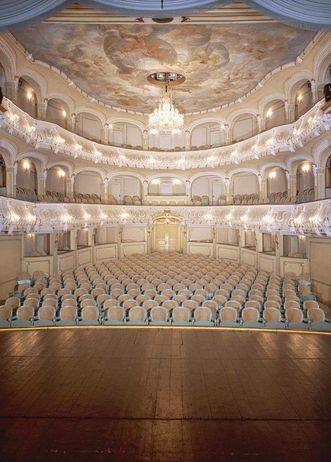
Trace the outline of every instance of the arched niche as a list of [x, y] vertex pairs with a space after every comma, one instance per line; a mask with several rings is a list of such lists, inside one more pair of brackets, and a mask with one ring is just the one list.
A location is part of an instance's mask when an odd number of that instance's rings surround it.
[[327, 198], [331, 198], [331, 153], [327, 160], [325, 168], [325, 197]]
[[210, 122], [208, 123], [204, 123], [194, 126], [191, 132], [191, 148], [198, 148], [225, 145], [224, 129], [223, 131], [219, 123], [214, 123]]
[[140, 128], [136, 125], [132, 123], [122, 121], [124, 122], [114, 122], [109, 125], [109, 143], [114, 145], [121, 146], [125, 146], [135, 148], [141, 148], [143, 143], [142, 132]]
[[5, 93], [5, 88], [6, 76], [5, 69], [1, 62], [0, 63], [0, 86], [2, 90], [3, 93]]
[[142, 185], [140, 179], [134, 176], [128, 175], [118, 175], [113, 177], [109, 180], [108, 187], [108, 198], [110, 202], [115, 202], [119, 204], [132, 205], [140, 205], [142, 196]]
[[313, 105], [313, 96], [312, 92], [311, 83], [309, 80], [299, 82], [296, 86], [294, 99], [295, 109], [295, 118], [296, 120], [306, 113]]
[[170, 177], [164, 177], [154, 178], [149, 182], [148, 187], [148, 194], [154, 196], [182, 196], [186, 194], [186, 189], [184, 180], [174, 177], [168, 176]]
[[46, 121], [50, 122], [60, 126], [66, 129], [68, 128], [68, 118], [70, 114], [69, 109], [67, 104], [61, 100], [57, 98], [53, 98], [48, 100], [47, 108], [46, 113]]
[[28, 113], [31, 117], [36, 118], [38, 117], [38, 92], [40, 95], [40, 90], [38, 85], [30, 78], [26, 77], [21, 77], [18, 82], [18, 91], [17, 95], [18, 105], [24, 112]]
[[258, 133], [258, 125], [256, 116], [254, 114], [247, 113], [236, 116], [232, 123], [232, 142], [238, 142], [250, 138], [254, 136]]
[[266, 106], [264, 110], [265, 129], [268, 130], [272, 128], [286, 124], [286, 116], [285, 105], [284, 101], [278, 99], [270, 102]]
[[225, 202], [226, 198], [226, 191], [223, 179], [215, 175], [204, 175], [198, 177], [192, 182], [191, 191], [191, 196], [193, 203], [200, 200], [196, 198], [200, 198], [202, 202], [202, 197], [208, 198], [208, 205], [218, 205]]
[[25, 158], [17, 162], [16, 185], [16, 198], [23, 200], [36, 200], [37, 196], [38, 187], [37, 174], [37, 170], [36, 165], [34, 161], [28, 157]]
[[[80, 199], [93, 202], [93, 198], [100, 200], [103, 192], [103, 180], [100, 174], [96, 172], [87, 169], [79, 172], [75, 175], [74, 186], [74, 194], [78, 202]], [[84, 195], [86, 197], [80, 197]]]
[[312, 162], [306, 160], [301, 162], [297, 165], [296, 174], [297, 196], [297, 202], [306, 202], [314, 200], [314, 175], [313, 166]]
[[81, 136], [96, 142], [100, 143], [102, 138], [103, 126], [101, 121], [96, 115], [86, 112], [79, 112], [76, 117], [76, 132]]
[[231, 180], [231, 186], [233, 195], [257, 194], [259, 193], [259, 187], [257, 175], [252, 172], [248, 171], [241, 171], [243, 172], [238, 172], [232, 175]]
[[0, 195], [6, 195], [6, 165], [5, 160], [1, 153], [0, 154]]
[[68, 177], [68, 172], [66, 168], [59, 165], [60, 166], [53, 166], [47, 170], [46, 185], [46, 193], [58, 193], [64, 196], [66, 195], [66, 181]]
[[280, 195], [287, 195], [287, 190], [288, 190], [286, 173], [284, 169], [276, 166], [277, 167], [270, 167], [266, 172], [266, 180], [267, 196], [269, 199], [273, 198], [275, 202], [278, 202], [285, 198]]

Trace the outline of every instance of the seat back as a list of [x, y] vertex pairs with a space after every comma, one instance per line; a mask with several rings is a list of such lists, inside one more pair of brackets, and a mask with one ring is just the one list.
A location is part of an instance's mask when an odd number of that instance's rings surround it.
[[238, 319], [238, 312], [235, 308], [231, 307], [225, 307], [220, 309], [220, 318], [221, 322], [236, 322]]
[[83, 320], [86, 321], [93, 321], [98, 320], [98, 309], [94, 306], [85, 306], [81, 311], [81, 315]]
[[318, 322], [324, 322], [325, 320], [325, 313], [322, 309], [318, 308], [310, 308], [308, 312], [308, 319], [311, 323]]
[[206, 307], [198, 307], [194, 312], [194, 319], [196, 322], [205, 321], [210, 322], [212, 319], [212, 311], [210, 308]]
[[174, 308], [172, 313], [172, 317], [175, 322], [189, 322], [191, 317], [191, 312], [189, 308], [183, 307], [178, 307]]
[[112, 306], [107, 309], [107, 313], [106, 316], [109, 321], [119, 321], [123, 322], [123, 321], [125, 317], [125, 311], [123, 307], [119, 306]]
[[147, 317], [147, 312], [145, 308], [138, 306], [134, 306], [136, 307], [132, 307], [129, 312], [129, 317], [130, 321], [145, 321]]
[[264, 320], [267, 322], [280, 322], [281, 320], [281, 313], [277, 308], [273, 307], [267, 307], [269, 308], [265, 308], [263, 315], [264, 315]]
[[34, 308], [31, 306], [22, 306], [18, 308], [16, 314], [17, 312], [17, 318], [20, 320], [30, 320], [33, 318], [34, 314]]
[[251, 307], [246, 307], [248, 308], [244, 308], [242, 312], [242, 318], [244, 322], [258, 322], [259, 318], [259, 311], [257, 308]]
[[46, 320], [53, 321], [55, 317], [55, 308], [52, 306], [41, 306], [43, 307], [39, 308], [37, 315], [39, 320]]
[[10, 319], [12, 315], [12, 307], [10, 306], [9, 306], [4, 305], [0, 306], [0, 320], [5, 321], [11, 320]]
[[163, 322], [167, 322], [168, 320], [168, 310], [165, 308], [161, 306], [156, 306], [151, 309], [151, 316], [152, 322], [158, 321], [158, 322], [162, 321]]
[[77, 310], [75, 307], [71, 306], [65, 306], [60, 309], [60, 316], [61, 320], [66, 321], [75, 321], [77, 317]]
[[303, 314], [301, 310], [297, 308], [288, 308], [290, 309], [286, 309], [286, 318], [289, 323], [298, 323], [303, 321]]

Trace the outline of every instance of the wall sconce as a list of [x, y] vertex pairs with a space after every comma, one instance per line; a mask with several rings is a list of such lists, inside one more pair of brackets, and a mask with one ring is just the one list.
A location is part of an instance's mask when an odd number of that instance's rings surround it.
[[273, 111], [271, 107], [268, 111], [267, 110], [266, 116], [268, 119], [271, 118], [272, 114], [273, 116]]
[[297, 97], [298, 104], [299, 102], [300, 104], [303, 100], [303, 95], [301, 94], [300, 93]]
[[154, 128], [150, 129], [150, 134], [153, 135], [157, 135], [158, 134], [158, 130]]
[[173, 179], [173, 181], [172, 181], [174, 185], [178, 185], [182, 183], [181, 182], [179, 179]]
[[28, 159], [24, 159], [22, 163], [22, 166], [25, 172], [28, 172], [30, 170], [31, 166], [31, 164], [29, 160]]
[[160, 184], [160, 179], [153, 179], [152, 182], [152, 184]]
[[62, 113], [62, 117], [65, 118], [67, 117], [67, 113], [63, 108]]
[[58, 175], [58, 177], [63, 178], [66, 176], [66, 172], [60, 168], [59, 168], [57, 173]]
[[26, 97], [28, 101], [31, 101], [33, 97], [33, 93], [32, 90], [27, 90], [26, 93]]
[[302, 172], [307, 173], [310, 171], [311, 167], [312, 166], [308, 163], [304, 163], [306, 164], [303, 164], [301, 168]]
[[271, 179], [272, 179], [276, 178], [277, 174], [277, 172], [275, 171], [271, 171], [268, 176], [270, 180]]

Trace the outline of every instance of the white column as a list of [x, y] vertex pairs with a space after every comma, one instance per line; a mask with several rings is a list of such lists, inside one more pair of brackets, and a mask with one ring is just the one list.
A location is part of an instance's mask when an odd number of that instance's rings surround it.
[[261, 133], [265, 128], [265, 121], [264, 117], [259, 114], [257, 114], [257, 118], [258, 132]]
[[46, 192], [46, 184], [47, 174], [47, 170], [46, 170], [42, 173], [37, 175], [37, 193], [38, 197], [40, 196], [44, 196]]
[[226, 192], [226, 204], [231, 204], [233, 202], [233, 198], [231, 192], [231, 182], [229, 178], [225, 176], [224, 181]]
[[142, 184], [142, 203], [143, 205], [147, 203], [148, 189], [148, 181], [146, 180], [144, 180]]
[[109, 125], [107, 124], [105, 124], [103, 128], [102, 136], [101, 139], [104, 144], [108, 144], [109, 142]]
[[259, 191], [259, 202], [261, 203], [265, 203], [267, 199], [267, 183], [266, 178], [260, 174], [258, 175]]
[[6, 184], [7, 196], [10, 197], [16, 197], [16, 167], [12, 166], [14, 167], [7, 167], [6, 170]]
[[48, 99], [44, 99], [44, 102], [38, 104], [37, 109], [38, 119], [41, 120], [46, 120], [47, 116]]
[[311, 81], [311, 86], [312, 94], [313, 104], [316, 104], [318, 100], [318, 87], [315, 80], [313, 78]]
[[107, 203], [108, 201], [108, 191], [109, 179], [107, 178], [106, 177], [103, 181], [101, 198], [102, 202]]
[[188, 180], [185, 181], [186, 197], [186, 204], [190, 204], [192, 199], [191, 194], [191, 189], [192, 185], [190, 181]]
[[149, 145], [148, 140], [149, 136], [148, 135], [148, 130], [144, 130], [143, 133], [143, 148], [144, 150], [148, 150]]
[[315, 175], [315, 199], [324, 199], [325, 197], [325, 170], [316, 168]]
[[185, 150], [190, 150], [191, 148], [191, 134], [190, 130], [185, 130]]
[[72, 202], [74, 195], [74, 189], [75, 175], [73, 175], [69, 178], [67, 178], [66, 185], [66, 195]]
[[289, 196], [293, 202], [294, 201], [296, 200], [297, 189], [296, 184], [296, 174], [290, 174], [288, 178], [289, 178]]
[[69, 130], [73, 132], [76, 132], [76, 129], [77, 117], [75, 113], [71, 114], [68, 120], [69, 124]]
[[230, 128], [228, 124], [224, 124], [224, 134], [225, 144], [227, 145], [231, 143], [230, 130]]
[[17, 104], [18, 100], [18, 79], [14, 79], [16, 80], [7, 81], [5, 82], [4, 91], [5, 96], [9, 99], [16, 104]]

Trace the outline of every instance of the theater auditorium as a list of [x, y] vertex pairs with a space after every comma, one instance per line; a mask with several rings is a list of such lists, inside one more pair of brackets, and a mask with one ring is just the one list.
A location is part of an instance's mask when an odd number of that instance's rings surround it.
[[1, 0], [0, 5], [0, 461], [5, 462], [148, 462], [211, 461], [220, 462], [325, 462], [331, 460], [331, 6], [331, 0], [89, 0], [78, 2], [63, 0]]

